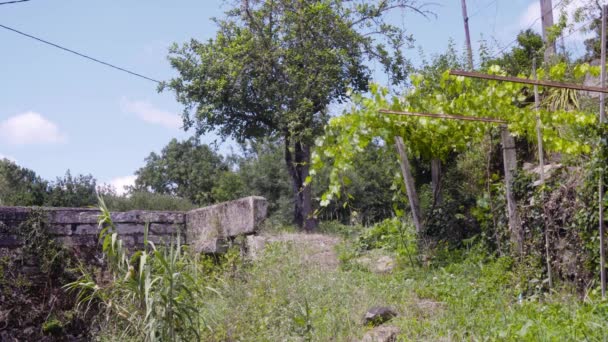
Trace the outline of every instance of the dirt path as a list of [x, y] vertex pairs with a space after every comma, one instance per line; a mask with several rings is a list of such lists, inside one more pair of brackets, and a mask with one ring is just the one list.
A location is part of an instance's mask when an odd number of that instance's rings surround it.
[[327, 270], [334, 270], [338, 268], [339, 263], [335, 248], [336, 245], [342, 241], [339, 237], [319, 234], [287, 233], [276, 235], [268, 235], [252, 236], [248, 237], [248, 246], [250, 256], [255, 259], [267, 244], [279, 242], [293, 244], [294, 248], [300, 252], [303, 263], [315, 266]]

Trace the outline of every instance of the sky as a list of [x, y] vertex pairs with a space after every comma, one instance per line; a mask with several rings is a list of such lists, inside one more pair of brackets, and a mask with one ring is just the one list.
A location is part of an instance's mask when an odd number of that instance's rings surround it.
[[[119, 191], [134, 181], [134, 172], [144, 165], [144, 158], [154, 151], [158, 153], [172, 138], [187, 139], [193, 133], [181, 130], [181, 106], [170, 92], [158, 93], [155, 83], [90, 61], [0, 28], [0, 79], [2, 83], [0, 94], [0, 158], [6, 157], [50, 180], [63, 176], [68, 168], [73, 174], [91, 174], [101, 183], [113, 184]], [[167, 49], [174, 42], [181, 43], [193, 38], [204, 40], [214, 37], [216, 27], [211, 18], [222, 16], [230, 5], [221, 0], [137, 0], [123, 1], [31, 0], [27, 2], [0, 6], [0, 24], [27, 33], [158, 80], [167, 80], [177, 75], [167, 61]], [[468, 0], [469, 22], [474, 51], [484, 38], [495, 51], [512, 42], [518, 31], [530, 27], [540, 31], [540, 6], [537, 0]], [[425, 8], [437, 14], [427, 18], [415, 13], [396, 13], [393, 17], [414, 36], [416, 48], [405, 52], [415, 64], [420, 61], [419, 48], [428, 56], [444, 51], [451, 39], [459, 49], [465, 45], [460, 0], [434, 0]], [[582, 35], [574, 34], [566, 39], [566, 45], [574, 51], [583, 52]], [[220, 144], [220, 152], [227, 153], [236, 148], [232, 142]], [[219, 138], [211, 134], [201, 138], [207, 144]], [[377, 72], [380, 83], [382, 76]]]

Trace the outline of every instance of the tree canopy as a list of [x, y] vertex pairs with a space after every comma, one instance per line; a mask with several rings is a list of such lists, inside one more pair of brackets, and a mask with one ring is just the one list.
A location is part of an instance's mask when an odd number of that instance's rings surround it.
[[173, 195], [188, 199], [194, 203], [200, 205], [215, 203], [212, 189], [222, 173], [229, 170], [228, 164], [224, 161], [223, 157], [206, 144], [202, 144], [195, 137], [181, 142], [176, 139], [171, 140], [168, 145], [163, 148], [160, 155], [153, 152], [145, 159], [146, 163], [143, 167], [136, 171], [135, 189], [152, 191], [156, 193]]
[[407, 78], [408, 64], [401, 49], [413, 40], [404, 30], [388, 22], [386, 13], [394, 9], [413, 10], [424, 14], [416, 3], [410, 0], [384, 0], [373, 3], [361, 1], [278, 0], [274, 1], [243, 1], [242, 6], [229, 11], [224, 19], [216, 20], [218, 31], [215, 37], [205, 42], [193, 40], [181, 46], [173, 45], [169, 58], [172, 66], [179, 72], [179, 76], [161, 85], [161, 90], [167, 88], [175, 92], [178, 101], [185, 106], [183, 117], [186, 129], [194, 127], [199, 135], [215, 130], [225, 137], [232, 137], [241, 142], [264, 137], [278, 137], [283, 138], [285, 159], [292, 182], [295, 208], [294, 221], [307, 229], [314, 229], [316, 223], [312, 217], [311, 189], [303, 183], [308, 175], [311, 145], [314, 137], [319, 135], [328, 119], [328, 105], [349, 99], [350, 90], [367, 91], [371, 73], [366, 62], [375, 59], [382, 64], [393, 83], [397, 84]]

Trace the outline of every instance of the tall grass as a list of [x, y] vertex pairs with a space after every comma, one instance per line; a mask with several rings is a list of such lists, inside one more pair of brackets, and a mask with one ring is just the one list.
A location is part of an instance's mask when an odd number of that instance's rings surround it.
[[139, 250], [129, 251], [118, 235], [109, 211], [101, 197], [99, 201], [101, 213], [99, 220], [100, 233], [99, 237], [107, 269], [101, 276], [95, 277], [89, 272], [84, 272], [80, 279], [64, 286], [69, 290], [77, 293], [80, 308], [85, 311], [93, 307], [99, 310], [98, 323], [105, 334], [124, 340], [155, 341], [200, 340], [199, 332], [204, 324], [198, 305], [202, 300], [202, 294], [199, 289], [202, 282], [196, 258], [190, 257], [181, 243], [179, 235], [166, 246], [157, 247], [152, 241], [148, 240], [148, 225], [145, 230], [143, 248]]

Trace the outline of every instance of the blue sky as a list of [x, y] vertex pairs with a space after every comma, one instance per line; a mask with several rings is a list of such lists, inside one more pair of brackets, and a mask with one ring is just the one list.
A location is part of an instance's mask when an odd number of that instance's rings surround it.
[[[170, 93], [158, 93], [154, 83], [100, 65], [0, 28], [0, 79], [3, 85], [0, 94], [0, 156], [7, 157], [49, 179], [62, 176], [68, 168], [74, 174], [92, 174], [100, 181], [120, 186], [133, 180], [133, 172], [143, 165], [145, 157], [152, 151], [158, 151], [173, 138], [183, 139], [191, 135], [179, 128], [181, 107]], [[192, 37], [201, 40], [213, 37], [216, 29], [210, 17], [220, 17], [229, 6], [220, 0], [122, 1], [31, 0], [23, 3], [0, 6], [0, 24], [14, 28], [159, 80], [166, 80], [176, 75], [166, 60], [167, 48], [173, 42], [184, 42]], [[518, 30], [529, 27], [540, 14], [538, 0], [468, 0], [471, 34], [475, 49], [481, 37], [490, 41], [495, 49], [512, 41]], [[412, 33], [418, 46], [428, 55], [441, 52], [451, 38], [460, 48], [464, 41], [460, 0], [439, 1], [437, 5], [427, 7], [437, 14], [437, 18], [424, 18], [416, 14], [394, 15], [395, 19]], [[580, 35], [573, 34], [566, 43], [575, 51], [583, 51]], [[406, 52], [414, 62], [418, 61], [418, 49]], [[227, 143], [220, 148], [223, 153], [229, 152], [233, 144]], [[202, 141], [212, 142], [217, 137], [205, 136]], [[532, 27], [538, 30], [540, 26], [537, 21]]]

